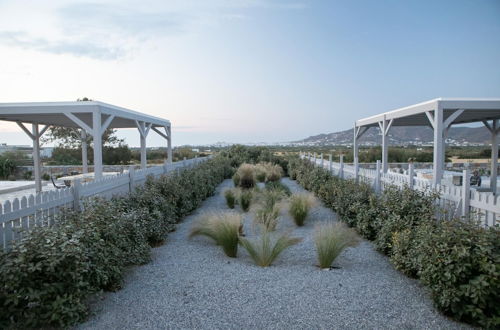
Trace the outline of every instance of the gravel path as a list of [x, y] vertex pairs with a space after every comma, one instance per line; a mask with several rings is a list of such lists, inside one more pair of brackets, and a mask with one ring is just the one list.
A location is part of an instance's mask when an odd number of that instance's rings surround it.
[[[198, 211], [184, 220], [175, 232], [170, 234], [166, 244], [153, 250], [153, 261], [147, 265], [133, 268], [127, 276], [123, 289], [115, 293], [106, 293], [101, 300], [92, 305], [93, 314], [87, 322], [78, 326], [79, 329], [271, 329], [467, 329], [467, 326], [450, 321], [435, 310], [426, 291], [417, 281], [407, 278], [392, 267], [386, 257], [376, 252], [371, 243], [364, 241], [357, 247], [349, 249], [342, 254], [334, 264], [341, 268], [323, 272], [315, 267], [316, 261], [312, 233], [314, 221], [335, 219], [335, 214], [327, 208], [319, 207], [303, 228], [296, 228], [285, 214], [277, 230], [293, 229], [293, 235], [303, 237], [303, 242], [285, 251], [271, 267], [261, 268], [254, 265], [245, 251], [241, 248], [237, 259], [226, 257], [220, 248], [204, 238], [187, 239], [189, 229], [199, 213], [211, 209], [226, 209], [225, 202], [220, 192], [233, 184], [227, 179], [218, 189], [216, 195], [206, 200]], [[292, 180], [282, 179], [294, 191], [304, 191]], [[252, 221], [248, 215], [245, 222]]]

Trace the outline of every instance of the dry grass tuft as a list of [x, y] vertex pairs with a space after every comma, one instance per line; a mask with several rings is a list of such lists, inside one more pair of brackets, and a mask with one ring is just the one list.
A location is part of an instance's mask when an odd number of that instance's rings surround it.
[[287, 233], [278, 235], [277, 237], [272, 237], [272, 234], [264, 229], [258, 238], [251, 240], [240, 237], [240, 243], [248, 252], [256, 265], [263, 267], [267, 267], [271, 265], [276, 258], [286, 249], [289, 247], [299, 243], [303, 239], [291, 237]]
[[290, 199], [290, 205], [289, 212], [297, 226], [303, 226], [306, 219], [311, 209], [317, 205], [317, 200], [312, 194], [308, 193], [302, 193], [300, 194], [293, 194]]
[[231, 211], [226, 211], [224, 212], [212, 212], [201, 215], [199, 221], [193, 225], [189, 234], [189, 238], [196, 236], [205, 236], [214, 240], [216, 244], [221, 246], [227, 256], [236, 258], [239, 238], [242, 230], [243, 219], [242, 215]]
[[330, 268], [335, 259], [342, 253], [342, 251], [348, 247], [353, 247], [359, 245], [359, 237], [353, 229], [347, 227], [344, 223], [336, 222], [329, 222], [316, 225], [314, 237], [317, 253], [320, 268]]

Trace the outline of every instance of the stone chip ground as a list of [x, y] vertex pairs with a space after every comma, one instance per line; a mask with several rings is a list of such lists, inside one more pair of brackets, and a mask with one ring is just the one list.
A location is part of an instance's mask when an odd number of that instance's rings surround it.
[[[255, 266], [245, 250], [239, 249], [237, 258], [227, 258], [221, 249], [205, 238], [187, 239], [189, 229], [200, 213], [209, 210], [227, 210], [222, 191], [233, 185], [228, 179], [219, 186], [215, 195], [204, 202], [202, 206], [179, 225], [176, 232], [170, 234], [165, 245], [153, 250], [153, 261], [146, 265], [134, 268], [128, 273], [122, 291], [104, 294], [103, 299], [92, 305], [93, 314], [86, 323], [79, 325], [78, 329], [296, 329], [466, 329], [470, 327], [452, 321], [441, 315], [433, 306], [427, 291], [419, 282], [408, 278], [394, 269], [387, 258], [375, 251], [371, 243], [364, 241], [357, 247], [346, 250], [334, 264], [340, 268], [329, 271], [322, 271], [317, 268], [312, 233], [315, 221], [335, 220], [335, 213], [325, 207], [319, 206], [303, 228], [296, 228], [289, 217], [284, 213], [277, 230], [293, 230], [292, 235], [304, 238], [301, 243], [285, 251], [270, 268], [262, 268]], [[294, 192], [304, 191], [295, 182], [285, 178], [283, 182]], [[251, 220], [248, 214], [245, 221], [246, 232], [251, 231]]]

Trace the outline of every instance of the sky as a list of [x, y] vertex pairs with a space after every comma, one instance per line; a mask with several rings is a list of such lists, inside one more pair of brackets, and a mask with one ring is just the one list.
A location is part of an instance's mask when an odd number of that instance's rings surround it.
[[[500, 0], [353, 0], [349, 1], [263, 0], [189, 0], [127, 1], [0, 0], [0, 102], [68, 101], [86, 97], [168, 119], [172, 122], [174, 145], [226, 142], [278, 142], [298, 140], [313, 135], [351, 129], [355, 120], [438, 97], [500, 97]], [[0, 122], [0, 143], [30, 144], [30, 140], [15, 124]], [[119, 134], [133, 147], [139, 144], [138, 130], [121, 130]], [[148, 146], [165, 145], [163, 139], [155, 134], [148, 137]]]

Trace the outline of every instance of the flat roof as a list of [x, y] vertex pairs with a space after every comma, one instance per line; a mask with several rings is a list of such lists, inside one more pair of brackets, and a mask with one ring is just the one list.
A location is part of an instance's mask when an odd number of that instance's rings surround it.
[[500, 119], [500, 98], [491, 99], [485, 98], [438, 98], [406, 107], [405, 107], [355, 121], [357, 127], [378, 127], [378, 123], [384, 120], [393, 120], [392, 126], [427, 126], [430, 124], [426, 112], [435, 110], [440, 106], [443, 110], [443, 120], [445, 120], [457, 110], [464, 110], [458, 117], [453, 120], [453, 124], [480, 122], [485, 120]]
[[141, 121], [152, 125], [152, 127], [170, 127], [170, 121], [165, 119], [160, 118], [132, 110], [101, 102], [97, 101], [72, 101], [68, 102], [31, 102], [9, 103], [0, 103], [0, 120], [6, 121], [30, 123], [35, 123], [54, 126], [79, 128], [79, 126], [65, 114], [70, 113], [92, 128], [92, 113], [99, 112], [107, 117], [114, 116], [108, 128], [137, 128], [137, 121]]

